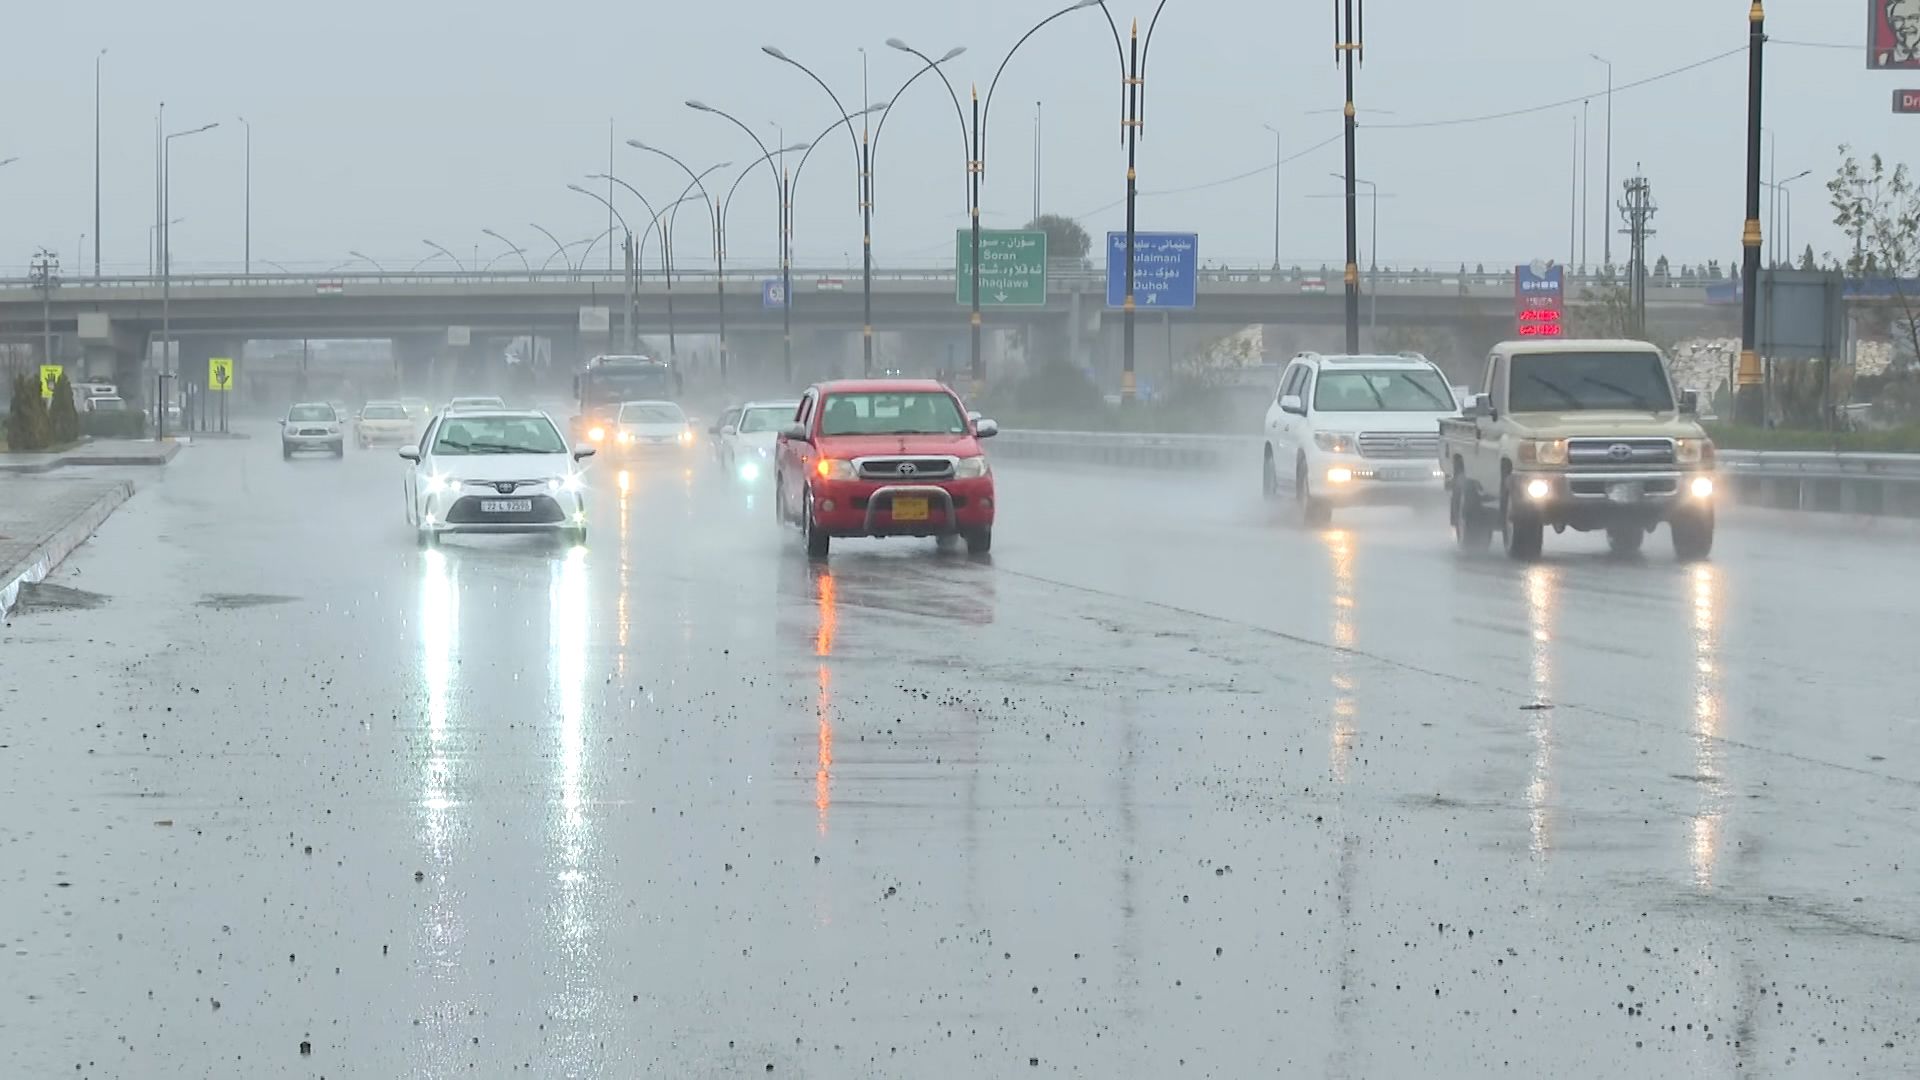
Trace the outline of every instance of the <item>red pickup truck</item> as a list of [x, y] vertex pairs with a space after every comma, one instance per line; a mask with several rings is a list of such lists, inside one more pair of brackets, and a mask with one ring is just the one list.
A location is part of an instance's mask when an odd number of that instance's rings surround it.
[[953, 390], [934, 380], [871, 379], [825, 382], [807, 389], [789, 426], [777, 435], [775, 512], [781, 524], [801, 527], [810, 558], [826, 558], [832, 537], [927, 536], [964, 538], [971, 555], [990, 551], [996, 508], [993, 475], [979, 444], [999, 430], [993, 421], [970, 416]]

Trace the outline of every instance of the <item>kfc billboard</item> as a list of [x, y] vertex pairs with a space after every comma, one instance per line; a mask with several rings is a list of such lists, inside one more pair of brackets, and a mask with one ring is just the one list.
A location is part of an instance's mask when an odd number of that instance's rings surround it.
[[1920, 0], [1869, 0], [1868, 65], [1870, 69], [1907, 69], [1920, 70]]

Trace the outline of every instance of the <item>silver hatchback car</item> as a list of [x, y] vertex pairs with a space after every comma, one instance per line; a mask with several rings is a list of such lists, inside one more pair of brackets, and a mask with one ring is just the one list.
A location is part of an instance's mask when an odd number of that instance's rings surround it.
[[291, 405], [286, 417], [281, 422], [283, 459], [290, 459], [298, 452], [324, 452], [336, 457], [344, 456], [344, 438], [342, 418], [332, 404], [324, 402], [307, 402]]

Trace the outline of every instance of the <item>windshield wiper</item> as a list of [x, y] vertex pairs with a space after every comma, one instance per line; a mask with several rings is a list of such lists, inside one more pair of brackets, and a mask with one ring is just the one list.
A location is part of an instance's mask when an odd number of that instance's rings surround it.
[[1625, 387], [1590, 376], [1583, 376], [1582, 381], [1616, 393], [1625, 398], [1636, 408], [1648, 411], [1656, 411], [1654, 404]]
[[1525, 377], [1527, 381], [1533, 383], [1562, 398], [1571, 406], [1576, 409], [1583, 408], [1583, 404], [1577, 396], [1563, 387], [1536, 374], [1528, 373]]
[[1443, 409], [1450, 409], [1456, 407], [1450, 397], [1444, 401], [1416, 381], [1409, 380], [1407, 384], [1412, 386], [1424, 397]]
[[1361, 382], [1369, 391], [1375, 400], [1379, 411], [1387, 411], [1387, 407], [1384, 399], [1373, 384], [1371, 380], [1362, 377]]
[[497, 443], [483, 442], [468, 445], [468, 450], [498, 454], [515, 454], [560, 452], [534, 449], [526, 447]]

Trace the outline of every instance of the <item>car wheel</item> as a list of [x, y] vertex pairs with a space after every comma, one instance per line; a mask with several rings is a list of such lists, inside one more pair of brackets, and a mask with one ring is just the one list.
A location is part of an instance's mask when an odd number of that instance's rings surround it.
[[775, 517], [776, 525], [783, 529], [789, 524], [784, 505], [784, 490], [783, 483], [776, 478], [772, 502], [772, 507]]
[[1644, 528], [1637, 524], [1610, 527], [1607, 531], [1609, 546], [1612, 553], [1618, 556], [1632, 556], [1641, 551], [1646, 535]]
[[830, 537], [818, 529], [814, 514], [814, 501], [809, 489], [803, 498], [801, 526], [805, 537], [806, 549], [809, 558], [822, 561], [829, 556]]
[[1484, 509], [1480, 506], [1477, 494], [1463, 474], [1457, 474], [1453, 482], [1450, 504], [1450, 510], [1457, 548], [1462, 553], [1476, 554], [1485, 553], [1492, 536], [1492, 526]]
[[1263, 454], [1262, 487], [1263, 498], [1269, 502], [1276, 501], [1280, 495], [1277, 472], [1271, 447], [1267, 447]]
[[1507, 491], [1503, 493], [1501, 504], [1501, 515], [1503, 548], [1508, 557], [1516, 561], [1530, 561], [1538, 558], [1542, 552], [1544, 524], [1536, 517], [1529, 515]]
[[1311, 529], [1329, 525], [1333, 517], [1331, 505], [1313, 495], [1305, 462], [1297, 464], [1295, 482], [1295, 494], [1297, 510], [1301, 524]]
[[283, 442], [282, 450], [283, 460], [290, 460], [293, 455], [293, 448], [288, 444]]
[[974, 556], [980, 556], [989, 554], [992, 546], [992, 530], [990, 526], [984, 526], [979, 528], [966, 531], [963, 535], [966, 543], [969, 555]]
[[1703, 511], [1692, 511], [1676, 514], [1670, 521], [1671, 537], [1676, 557], [1683, 561], [1700, 561], [1709, 557], [1713, 546], [1715, 527], [1715, 514], [1710, 508]]
[[587, 544], [588, 532], [586, 525], [580, 525], [565, 530], [563, 536], [567, 545], [571, 547], [582, 547]]
[[428, 549], [436, 547], [439, 541], [438, 534], [433, 530], [425, 528], [419, 528], [416, 532], [418, 546], [423, 549]]
[[344, 458], [344, 442], [334, 444], [333, 451], [333, 456], [339, 459]]

